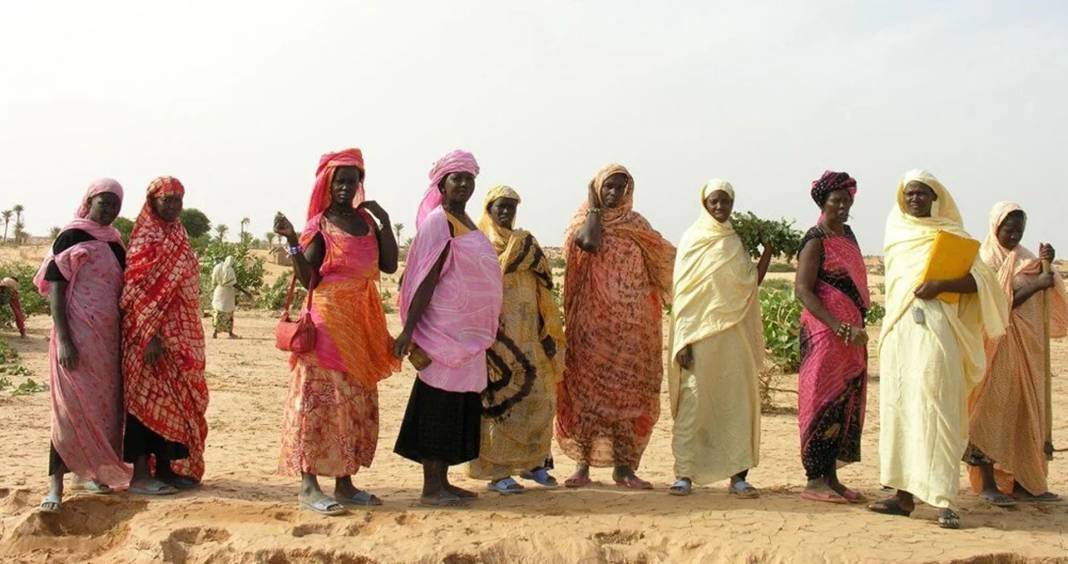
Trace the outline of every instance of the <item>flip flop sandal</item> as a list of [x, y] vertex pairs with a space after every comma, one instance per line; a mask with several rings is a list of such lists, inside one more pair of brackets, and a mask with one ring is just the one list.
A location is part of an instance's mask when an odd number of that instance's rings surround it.
[[621, 480], [615, 480], [615, 485], [621, 487], [629, 489], [653, 489], [653, 485], [645, 481], [634, 475], [630, 475]]
[[1002, 492], [990, 493], [985, 492], [980, 494], [980, 498], [991, 505], [998, 507], [1013, 507], [1017, 505], [1017, 501], [1011, 497], [1001, 493]]
[[844, 498], [850, 503], [857, 504], [866, 502], [867, 498], [859, 492], [846, 488], [844, 492], [840, 494]]
[[184, 491], [195, 489], [200, 486], [200, 482], [192, 478], [181, 476], [176, 476], [176, 477], [163, 481], [176, 488], [179, 490]]
[[490, 482], [487, 489], [492, 492], [496, 492], [502, 495], [507, 495], [524, 493], [525, 488], [510, 477], [492, 482]]
[[62, 504], [60, 497], [53, 494], [48, 494], [43, 498], [38, 510], [40, 513], [49, 514], [59, 514]]
[[521, 478], [534, 481], [545, 488], [555, 488], [559, 486], [558, 482], [553, 476], [549, 474], [548, 470], [544, 468], [540, 468], [532, 472], [524, 472], [520, 474]]
[[301, 500], [300, 504], [302, 508], [322, 515], [331, 516], [338, 516], [346, 513], [347, 511], [342, 504], [328, 497], [325, 496], [313, 502]]
[[847, 498], [832, 491], [825, 491], [819, 492], [806, 490], [800, 493], [800, 498], [807, 501], [822, 502], [836, 504], [847, 504], [850, 502]]
[[382, 501], [377, 497], [367, 491], [359, 490], [351, 496], [340, 496], [335, 492], [334, 500], [343, 505], [362, 506], [378, 506], [382, 505]]
[[178, 489], [171, 485], [155, 479], [150, 479], [138, 483], [136, 482], [131, 484], [127, 491], [132, 494], [148, 496], [172, 495], [177, 493]]
[[897, 500], [893, 498], [890, 499], [878, 501], [867, 506], [870, 511], [886, 515], [909, 517], [913, 511], [907, 511], [901, 507]]
[[90, 493], [98, 495], [108, 495], [114, 493], [114, 490], [106, 484], [103, 484], [94, 480], [90, 480], [82, 483], [82, 489]]
[[938, 519], [938, 526], [944, 529], [959, 529], [961, 526], [961, 520], [959, 515], [953, 511], [948, 509], [943, 509], [940, 513]]
[[453, 497], [441, 497], [428, 499], [421, 497], [418, 503], [418, 505], [425, 507], [467, 507], [467, 500], [453, 494], [449, 494]]
[[1030, 503], [1054, 503], [1062, 501], [1062, 497], [1059, 495], [1052, 492], [1046, 492], [1038, 496], [1034, 496], [1028, 493], [1017, 494], [1016, 499], [1021, 502]]
[[592, 484], [592, 480], [587, 476], [573, 476], [565, 480], [564, 484], [566, 488], [578, 488], [587, 487]]
[[760, 497], [759, 491], [745, 480], [742, 480], [728, 486], [728, 493], [737, 496], [742, 499], [752, 499]]
[[677, 496], [686, 496], [692, 494], [692, 481], [685, 479], [678, 479], [669, 489], [669, 494]]

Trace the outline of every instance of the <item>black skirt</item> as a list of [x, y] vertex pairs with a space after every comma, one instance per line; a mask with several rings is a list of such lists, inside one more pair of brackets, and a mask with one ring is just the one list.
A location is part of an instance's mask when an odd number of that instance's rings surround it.
[[148, 427], [132, 414], [127, 413], [124, 441], [124, 461], [132, 463], [141, 456], [153, 455], [160, 459], [169, 461], [185, 459], [189, 457], [189, 452], [186, 446], [180, 443], [166, 440]]
[[416, 378], [399, 432], [394, 451], [398, 455], [418, 463], [428, 460], [444, 461], [447, 465], [455, 465], [478, 458], [480, 445], [481, 403], [480, 394], [473, 392], [451, 392], [435, 388]]

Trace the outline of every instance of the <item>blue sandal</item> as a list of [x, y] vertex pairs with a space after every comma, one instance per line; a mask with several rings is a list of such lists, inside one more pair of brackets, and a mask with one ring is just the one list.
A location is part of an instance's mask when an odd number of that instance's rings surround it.
[[510, 477], [507, 477], [496, 481], [490, 482], [488, 486], [489, 491], [493, 491], [501, 494], [502, 495], [507, 495], [523, 493], [526, 489]]
[[549, 472], [546, 468], [541, 467], [532, 471], [520, 473], [521, 478], [534, 481], [538, 484], [546, 488], [554, 488], [558, 487], [558, 482]]
[[686, 478], [680, 478], [669, 488], [669, 492], [671, 495], [682, 496], [690, 495], [692, 492], [692, 481]]

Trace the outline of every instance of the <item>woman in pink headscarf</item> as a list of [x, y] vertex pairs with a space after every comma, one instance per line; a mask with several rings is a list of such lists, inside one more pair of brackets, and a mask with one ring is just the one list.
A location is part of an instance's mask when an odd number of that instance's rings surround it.
[[111, 225], [120, 212], [123, 190], [117, 181], [105, 178], [93, 182], [83, 198], [73, 221], [60, 233], [34, 279], [39, 292], [49, 297], [54, 324], [49, 346], [51, 409], [50, 489], [39, 507], [42, 512], [55, 513], [60, 509], [66, 471], [88, 481], [85, 487], [102, 493], [129, 485], [132, 470], [122, 460], [123, 406], [121, 364], [121, 317], [119, 307], [125, 264], [125, 252], [119, 232]]
[[394, 343], [394, 354], [402, 359], [408, 353], [418, 372], [394, 451], [423, 465], [424, 477], [421, 504], [433, 506], [457, 505], [477, 495], [448, 483], [447, 468], [479, 457], [482, 393], [487, 384], [486, 350], [496, 341], [503, 294], [502, 275], [494, 247], [467, 214], [466, 205], [472, 195], [479, 168], [472, 154], [457, 150], [446, 155], [431, 168], [429, 184], [416, 219], [417, 234], [411, 246], [400, 290], [400, 315], [405, 327]]

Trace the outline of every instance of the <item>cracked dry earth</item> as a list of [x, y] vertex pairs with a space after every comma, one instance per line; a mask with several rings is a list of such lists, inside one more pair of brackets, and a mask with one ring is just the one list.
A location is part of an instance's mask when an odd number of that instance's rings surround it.
[[[210, 398], [206, 480], [201, 490], [164, 499], [70, 492], [60, 516], [42, 516], [33, 511], [47, 487], [48, 394], [0, 398], [0, 561], [27, 562], [334, 562], [357, 563], [386, 562], [810, 562], [1068, 562], [1068, 504], [1024, 505], [1006, 511], [982, 504], [970, 491], [960, 496], [965, 529], [947, 532], [935, 526], [936, 511], [922, 505], [911, 518], [884, 517], [859, 507], [806, 503], [797, 498], [805, 478], [799, 461], [795, 415], [765, 415], [760, 465], [749, 477], [765, 494], [758, 500], [736, 500], [725, 493], [725, 482], [702, 488], [686, 499], [667, 495], [672, 465], [666, 389], [663, 413], [641, 468], [642, 476], [655, 482], [652, 492], [623, 491], [611, 486], [609, 470], [594, 471], [601, 486], [578, 491], [533, 489], [520, 496], [503, 497], [485, 493], [468, 509], [434, 510], [417, 507], [421, 470], [390, 452], [414, 375], [410, 367], [381, 384], [382, 436], [375, 465], [357, 476], [357, 483], [384, 498], [386, 505], [336, 518], [321, 517], [298, 510], [296, 481], [274, 475], [282, 407], [288, 379], [285, 356], [273, 348], [273, 316], [239, 311], [237, 326], [244, 339], [208, 341]], [[862, 462], [842, 469], [842, 478], [871, 497], [881, 496], [877, 470], [878, 390], [874, 361]], [[24, 341], [1, 335], [15, 346], [38, 379], [47, 377], [47, 317], [31, 320], [31, 338]], [[1063, 378], [1055, 381], [1057, 415], [1054, 437], [1068, 447], [1068, 386]], [[1051, 464], [1051, 488], [1068, 494], [1068, 456], [1067, 452]], [[1055, 345], [1054, 369], [1068, 370], [1068, 345]], [[485, 484], [467, 479], [458, 468], [452, 474], [461, 486], [482, 489]], [[557, 454], [560, 481], [572, 470], [567, 458]], [[782, 395], [777, 403], [788, 407], [794, 396]], [[781, 386], [792, 387], [794, 377], [782, 377]], [[394, 333], [397, 329], [396, 315], [389, 316]]]

